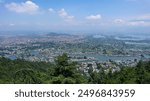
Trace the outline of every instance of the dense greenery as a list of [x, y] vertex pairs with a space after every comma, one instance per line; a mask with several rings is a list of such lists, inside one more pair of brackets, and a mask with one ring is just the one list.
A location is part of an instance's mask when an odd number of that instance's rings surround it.
[[0, 58], [0, 83], [5, 84], [10, 84], [8, 83], [15, 84], [21, 84], [19, 83], [28, 84], [48, 84], [46, 83], [55, 84], [78, 84], [85, 83], [104, 84], [111, 84], [115, 83], [124, 84], [128, 84], [132, 83], [135, 84], [139, 84], [150, 83], [150, 61], [148, 62], [144, 62], [140, 61], [136, 67], [121, 67], [121, 70], [117, 72], [113, 72], [113, 74], [111, 69], [106, 73], [101, 66], [100, 68], [99, 66], [100, 71], [98, 72], [89, 72], [89, 75], [86, 75], [82, 73], [77, 69], [78, 67], [77, 63], [70, 61], [66, 53], [56, 58], [54, 63], [38, 62], [33, 62], [22, 60], [16, 59], [18, 60], [12, 60], [4, 58]]
[[62, 56], [58, 56], [55, 61], [55, 63], [37, 62], [31, 62], [23, 60], [12, 60], [4, 58], [0, 58], [0, 83], [13, 83], [18, 84], [22, 83], [29, 84], [51, 83], [58, 84], [62, 83], [67, 84], [74, 83], [78, 84], [83, 83], [87, 83], [87, 81], [83, 75], [76, 69], [76, 63], [69, 61], [67, 54], [63, 54]]
[[98, 72], [94, 72], [90, 73], [90, 78], [89, 83], [107, 84], [150, 84], [150, 61], [148, 62], [144, 62], [140, 61], [137, 65], [136, 67], [122, 67], [120, 71], [116, 72], [113, 72], [112, 74], [111, 68], [108, 73], [104, 72], [104, 71], [102, 68], [101, 71], [97, 73]]

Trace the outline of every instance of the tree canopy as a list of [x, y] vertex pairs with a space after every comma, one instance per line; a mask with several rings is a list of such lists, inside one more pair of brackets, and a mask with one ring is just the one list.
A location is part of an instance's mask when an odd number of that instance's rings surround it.
[[121, 69], [120, 71], [112, 72], [111, 68], [108, 72], [105, 72], [103, 68], [99, 66], [99, 72], [95, 71], [89, 71], [89, 75], [87, 75], [82, 72], [78, 69], [78, 67], [77, 63], [70, 60], [67, 54], [63, 54], [55, 58], [55, 63], [43, 62], [34, 62], [22, 60], [16, 59], [18, 60], [12, 60], [2, 57], [0, 59], [0, 83], [3, 84], [83, 84], [81, 83], [88, 84], [86, 83], [93, 84], [141, 84], [150, 83], [150, 61], [146, 62], [141, 61], [134, 67], [120, 67]]

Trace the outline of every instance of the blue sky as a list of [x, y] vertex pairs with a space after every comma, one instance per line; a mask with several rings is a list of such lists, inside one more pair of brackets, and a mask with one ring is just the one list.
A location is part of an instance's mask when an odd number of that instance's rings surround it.
[[108, 31], [123, 32], [127, 31], [128, 32], [136, 32], [136, 31], [148, 33], [150, 32], [150, 0], [0, 0], [0, 30], [37, 30], [58, 31], [86, 31], [84, 32], [92, 31], [90, 32], [95, 31], [99, 32]]

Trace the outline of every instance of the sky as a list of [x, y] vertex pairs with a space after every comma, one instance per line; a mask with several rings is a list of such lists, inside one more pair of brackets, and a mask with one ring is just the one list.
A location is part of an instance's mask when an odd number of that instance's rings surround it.
[[6, 30], [34, 30], [61, 31], [74, 31], [79, 32], [77, 31], [86, 32], [137, 32], [150, 33], [150, 0], [0, 0], [0, 29], [1, 31]]

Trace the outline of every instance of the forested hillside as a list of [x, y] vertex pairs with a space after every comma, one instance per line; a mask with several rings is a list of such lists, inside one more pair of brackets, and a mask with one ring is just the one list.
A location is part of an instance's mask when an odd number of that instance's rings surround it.
[[110, 68], [109, 72], [105, 72], [103, 68], [102, 69], [101, 67], [99, 72], [89, 72], [89, 75], [88, 75], [81, 73], [78, 67], [78, 64], [69, 60], [67, 54], [62, 54], [64, 55], [59, 56], [56, 58], [54, 63], [40, 62], [33, 62], [22, 60], [16, 59], [18, 60], [12, 60], [2, 57], [0, 59], [0, 83], [3, 84], [79, 84], [83, 83], [86, 84], [88, 83], [93, 84], [91, 83], [98, 84], [124, 84], [129, 84], [133, 83], [134, 84], [140, 84], [149, 83], [150, 85], [150, 61], [148, 62], [144, 62], [140, 61], [137, 65], [136, 67], [121, 67], [120, 71], [113, 72]]

